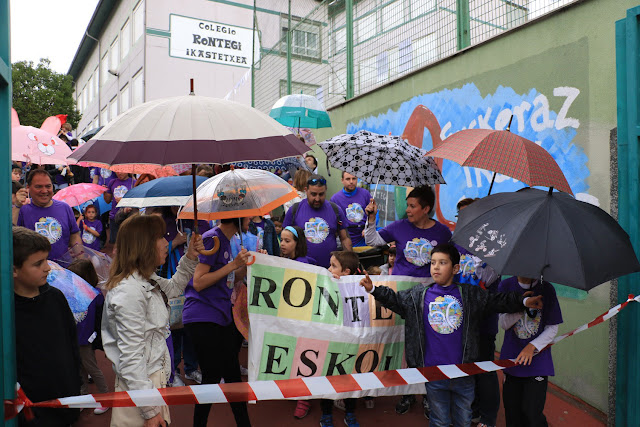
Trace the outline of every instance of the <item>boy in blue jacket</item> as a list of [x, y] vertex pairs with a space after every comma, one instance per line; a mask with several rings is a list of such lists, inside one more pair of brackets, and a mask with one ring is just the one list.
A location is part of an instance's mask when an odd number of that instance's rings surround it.
[[[513, 313], [522, 311], [527, 307], [534, 309], [542, 309], [542, 296], [526, 297], [517, 292], [503, 293], [489, 293], [477, 286], [455, 283], [454, 276], [459, 270], [460, 254], [453, 244], [439, 244], [432, 250], [430, 270], [432, 278], [432, 283], [418, 285], [408, 290], [396, 292], [385, 286], [375, 287], [367, 274], [360, 284], [387, 308], [405, 318], [405, 357], [409, 366], [421, 367], [448, 364], [470, 363], [478, 360], [479, 327], [485, 314], [490, 311]], [[472, 414], [471, 406], [474, 398], [475, 384], [473, 377], [463, 377], [426, 383], [427, 395], [431, 409], [430, 422], [431, 427], [448, 427], [452, 422], [456, 426], [470, 426]]]

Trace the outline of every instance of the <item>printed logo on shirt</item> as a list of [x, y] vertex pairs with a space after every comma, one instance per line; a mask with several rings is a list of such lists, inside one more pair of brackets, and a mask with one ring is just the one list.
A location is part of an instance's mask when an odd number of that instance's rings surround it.
[[472, 255], [468, 254], [465, 254], [460, 256], [460, 269], [461, 277], [465, 279], [465, 283], [475, 283], [478, 279], [476, 272], [477, 265], [476, 261]]
[[262, 250], [264, 246], [264, 231], [262, 227], [257, 227], [258, 232], [257, 235], [257, 251]]
[[129, 189], [124, 185], [121, 185], [114, 188], [113, 193], [114, 197], [117, 198], [123, 198], [126, 193], [127, 193]]
[[[82, 239], [84, 243], [88, 244], [92, 244], [96, 240], [96, 236], [93, 235], [93, 234], [86, 230], [84, 230], [82, 234]], [[94, 227], [89, 227], [91, 230], [96, 231]]]
[[329, 234], [329, 226], [327, 222], [322, 218], [318, 217], [311, 217], [305, 224], [305, 234], [306, 238], [309, 242], [317, 244], [321, 243], [326, 240]]
[[364, 217], [364, 210], [360, 204], [356, 203], [352, 203], [347, 206], [346, 211], [346, 216], [349, 221], [353, 223], [358, 223], [362, 221]]
[[444, 297], [440, 296], [436, 298], [434, 302], [429, 303], [429, 308], [428, 321], [434, 331], [440, 334], [450, 334], [459, 328], [462, 323], [463, 314], [462, 305], [458, 299], [450, 295], [445, 295]]
[[93, 168], [91, 168], [89, 172], [90, 177], [93, 181], [93, 179], [95, 176], [95, 169]]
[[536, 335], [539, 329], [541, 321], [542, 313], [542, 309], [537, 309], [539, 310], [535, 310], [536, 314], [533, 318], [527, 314], [526, 310], [522, 312], [520, 319], [513, 325], [514, 332], [519, 339], [528, 339]]
[[38, 222], [35, 223], [35, 231], [44, 236], [48, 239], [51, 244], [53, 244], [59, 240], [62, 236], [62, 227], [58, 220], [52, 217], [41, 217]]
[[101, 168], [100, 173], [100, 174], [103, 179], [107, 179], [107, 178], [111, 177], [113, 172], [111, 170], [103, 168]]
[[430, 253], [433, 247], [437, 245], [437, 241], [429, 241], [424, 238], [414, 238], [413, 240], [407, 241], [403, 252], [406, 260], [415, 265], [421, 267], [430, 263], [431, 258]]

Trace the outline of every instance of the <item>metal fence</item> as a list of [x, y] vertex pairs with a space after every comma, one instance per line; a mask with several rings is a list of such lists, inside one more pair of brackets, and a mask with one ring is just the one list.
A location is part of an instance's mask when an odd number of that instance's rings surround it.
[[377, 88], [472, 45], [479, 43], [578, 0], [294, 0], [280, 0], [279, 9], [284, 11], [275, 16], [264, 12], [261, 3], [267, 4], [268, 0], [256, 0], [255, 26], [260, 35], [261, 55], [254, 64], [253, 77], [253, 106], [267, 113], [278, 98], [289, 94], [302, 93], [315, 96], [329, 108], [349, 99]]

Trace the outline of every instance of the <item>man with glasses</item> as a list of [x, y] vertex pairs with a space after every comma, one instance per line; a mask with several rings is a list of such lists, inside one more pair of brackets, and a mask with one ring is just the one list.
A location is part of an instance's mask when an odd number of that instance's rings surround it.
[[366, 189], [357, 187], [358, 178], [350, 173], [342, 172], [342, 179], [343, 189], [332, 196], [330, 200], [341, 208], [343, 215], [347, 220], [346, 225], [353, 246], [365, 246], [365, 241], [363, 233], [367, 218], [364, 210], [369, 203], [372, 197], [370, 193]]
[[344, 250], [352, 250], [352, 243], [344, 224], [344, 217], [340, 208], [335, 204], [326, 200], [327, 185], [324, 177], [314, 174], [308, 178], [306, 192], [306, 199], [294, 205], [287, 211], [283, 223], [283, 228], [290, 225], [297, 225], [305, 231], [305, 235], [308, 245], [308, 256], [313, 258], [317, 261], [317, 265], [328, 269], [330, 263], [331, 252], [337, 250], [337, 244], [336, 237], [339, 237]]

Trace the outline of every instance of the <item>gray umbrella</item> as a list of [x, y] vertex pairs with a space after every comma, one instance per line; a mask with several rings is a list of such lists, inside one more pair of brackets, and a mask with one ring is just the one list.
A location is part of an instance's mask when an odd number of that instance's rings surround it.
[[499, 193], [477, 201], [460, 211], [459, 221], [452, 239], [456, 243], [484, 260], [500, 274], [505, 274], [536, 278], [543, 276], [546, 280], [580, 289], [587, 290], [607, 281], [628, 274], [640, 271], [640, 266], [628, 235], [612, 217], [600, 208], [577, 200], [563, 193], [526, 188], [514, 193]]

